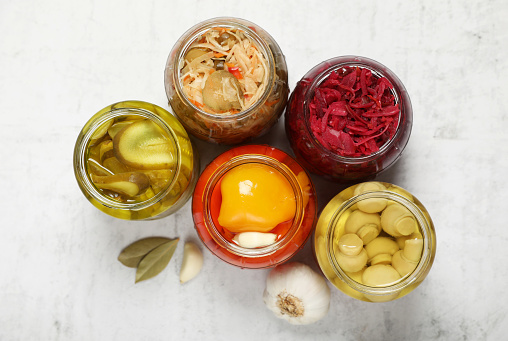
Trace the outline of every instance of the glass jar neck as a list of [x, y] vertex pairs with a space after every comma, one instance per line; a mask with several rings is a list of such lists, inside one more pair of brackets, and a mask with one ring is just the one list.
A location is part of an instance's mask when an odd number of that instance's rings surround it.
[[[431, 231], [433, 227], [423, 211], [416, 205], [403, 196], [393, 192], [382, 192], [368, 192], [360, 194], [344, 202], [341, 206], [332, 216], [327, 228], [327, 234], [326, 253], [330, 264], [336, 276], [353, 289], [364, 294], [379, 297], [396, 294], [405, 288], [419, 281], [420, 278], [426, 274], [432, 265], [433, 257], [433, 249], [435, 245], [434, 236]], [[339, 265], [335, 257], [333, 247], [335, 226], [337, 225], [338, 219], [342, 214], [360, 201], [373, 198], [381, 198], [390, 200], [402, 205], [410, 211], [414, 216], [420, 228], [424, 244], [422, 254], [417, 266], [414, 271], [394, 284], [381, 287], [372, 287], [357, 282], [346, 274]]]
[[[251, 28], [253, 24], [246, 21], [233, 18], [222, 17], [208, 20], [197, 25], [188, 30], [184, 35], [184, 41], [177, 50], [175, 56], [172, 69], [175, 88], [177, 94], [186, 106], [191, 107], [198, 113], [210, 120], [223, 121], [236, 120], [240, 120], [257, 111], [266, 101], [270, 95], [274, 86], [276, 77], [275, 60], [272, 52], [267, 42], [263, 39]], [[239, 29], [254, 43], [261, 53], [267, 60], [268, 64], [268, 69], [264, 71], [268, 73], [267, 86], [260, 98], [255, 104], [248, 108], [235, 114], [227, 115], [209, 113], [198, 107], [188, 99], [183, 90], [183, 85], [180, 78], [181, 63], [195, 41], [209, 30], [215, 28]]]
[[[75, 175], [82, 187], [85, 194], [105, 206], [115, 209], [130, 210], [135, 211], [144, 209], [156, 203], [166, 196], [172, 189], [177, 181], [177, 175], [181, 170], [181, 153], [176, 134], [166, 123], [161, 117], [147, 110], [140, 108], [129, 107], [125, 108], [119, 107], [106, 112], [100, 112], [89, 120], [78, 137], [74, 152], [74, 169]], [[154, 196], [144, 201], [123, 203], [115, 200], [105, 195], [99, 190], [94, 185], [90, 178], [87, 167], [88, 151], [94, 132], [108, 121], [119, 117], [128, 115], [142, 117], [150, 120], [162, 129], [167, 136], [175, 152], [175, 167], [172, 178], [168, 182], [166, 188], [162, 190]]]
[[[226, 249], [232, 253], [242, 257], [254, 258], [268, 256], [285, 247], [293, 239], [302, 223], [304, 214], [304, 202], [303, 191], [299, 181], [295, 175], [286, 165], [271, 157], [259, 154], [245, 154], [233, 158], [219, 167], [215, 171], [208, 180], [203, 193], [204, 207], [204, 221], [210, 235], [219, 246]], [[235, 167], [247, 164], [261, 164], [269, 166], [282, 175], [290, 184], [295, 196], [296, 210], [291, 227], [279, 240], [272, 244], [264, 247], [254, 248], [246, 248], [229, 241], [221, 234], [212, 217], [211, 208], [211, 201], [212, 193], [224, 175]]]

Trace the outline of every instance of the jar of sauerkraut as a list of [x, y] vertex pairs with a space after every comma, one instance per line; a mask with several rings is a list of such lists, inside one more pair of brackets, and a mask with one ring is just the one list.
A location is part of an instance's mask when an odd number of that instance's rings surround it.
[[288, 96], [287, 68], [284, 55], [276, 42], [265, 30], [250, 22], [241, 19], [224, 17], [211, 19], [197, 24], [185, 33], [174, 46], [167, 60], [164, 77], [166, 93], [172, 109], [188, 131], [200, 139], [221, 144], [236, 144], [258, 136], [268, 131], [277, 121], [283, 112]]

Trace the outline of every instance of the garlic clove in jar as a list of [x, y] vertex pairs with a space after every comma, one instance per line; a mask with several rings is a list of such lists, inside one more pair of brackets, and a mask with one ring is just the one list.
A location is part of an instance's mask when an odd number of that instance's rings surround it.
[[301, 325], [314, 323], [325, 316], [329, 310], [330, 298], [330, 290], [324, 278], [315, 272], [308, 266], [304, 264], [296, 262], [281, 264], [269, 272], [266, 282], [266, 287], [263, 296], [264, 301], [268, 309], [272, 311], [278, 318], [284, 319], [292, 324]]

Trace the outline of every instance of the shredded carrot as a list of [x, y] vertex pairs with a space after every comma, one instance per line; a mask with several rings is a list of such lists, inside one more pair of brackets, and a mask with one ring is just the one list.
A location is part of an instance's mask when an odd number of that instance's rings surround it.
[[226, 56], [224, 53], [216, 52], [214, 53], [214, 57], [219, 58]]
[[203, 104], [200, 103], [194, 100], [189, 98], [189, 101], [193, 104], [199, 108], [203, 108]]
[[266, 105], [270, 106], [274, 105], [279, 102], [279, 99], [274, 100], [265, 102]]

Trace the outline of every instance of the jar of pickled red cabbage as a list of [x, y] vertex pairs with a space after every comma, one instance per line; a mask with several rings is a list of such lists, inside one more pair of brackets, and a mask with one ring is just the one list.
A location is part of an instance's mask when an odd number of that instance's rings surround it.
[[79, 187], [88, 200], [101, 211], [115, 217], [130, 220], [152, 219], [164, 217], [175, 212], [190, 198], [199, 174], [199, 158], [184, 128], [175, 117], [161, 107], [141, 101], [124, 101], [107, 106], [94, 115], [85, 125], [78, 136], [74, 152], [74, 171]]
[[189, 132], [199, 138], [211, 142], [223, 144], [236, 144], [264, 134], [275, 124], [281, 115], [287, 102], [288, 92], [287, 68], [284, 55], [275, 40], [264, 30], [255, 24], [242, 19], [225, 17], [207, 20], [192, 27], [175, 44], [167, 60], [164, 76], [166, 93], [170, 104], [176, 115]]
[[321, 63], [310, 70], [298, 83], [289, 100], [285, 115], [285, 127], [289, 141], [298, 161], [311, 172], [339, 182], [353, 182], [371, 179], [394, 164], [400, 157], [409, 139], [412, 125], [412, 109], [408, 93], [399, 78], [385, 66], [368, 58], [352, 56], [343, 56], [334, 58]]
[[418, 199], [402, 188], [385, 182], [364, 182], [345, 189], [332, 199], [321, 212], [316, 228], [314, 242], [315, 254], [320, 268], [331, 283], [345, 294], [357, 299], [370, 302], [386, 302], [400, 298], [408, 294], [421, 284], [431, 269], [436, 254], [436, 237], [433, 223], [426, 209]]
[[225, 262], [244, 268], [263, 268], [272, 267], [287, 260], [303, 247], [316, 222], [316, 196], [313, 184], [306, 172], [294, 159], [279, 149], [262, 145], [248, 145], [234, 148], [220, 155], [207, 166], [198, 180], [193, 197], [192, 208], [195, 227], [201, 239], [210, 251]]

